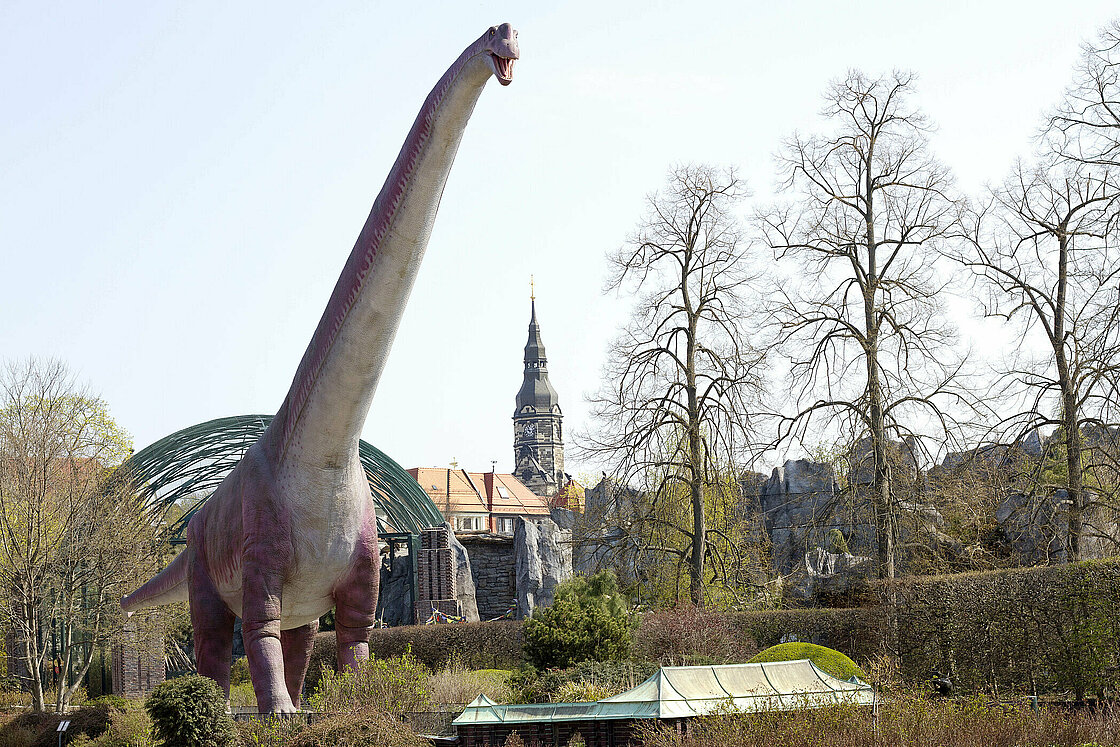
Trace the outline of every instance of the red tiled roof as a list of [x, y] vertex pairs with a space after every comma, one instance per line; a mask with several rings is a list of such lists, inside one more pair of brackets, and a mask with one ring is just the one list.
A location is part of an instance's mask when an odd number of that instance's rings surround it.
[[549, 515], [548, 499], [537, 496], [512, 475], [499, 473], [470, 473], [463, 469], [413, 467], [408, 471], [446, 517], [458, 513], [492, 513], [496, 516]]

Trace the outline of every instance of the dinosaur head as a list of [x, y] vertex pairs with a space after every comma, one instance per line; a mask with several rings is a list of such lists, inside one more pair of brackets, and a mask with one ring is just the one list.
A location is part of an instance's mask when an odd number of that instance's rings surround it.
[[512, 75], [513, 61], [519, 59], [519, 51], [517, 39], [517, 32], [508, 22], [492, 27], [485, 33], [481, 39], [491, 70], [501, 85], [506, 86], [512, 82]]

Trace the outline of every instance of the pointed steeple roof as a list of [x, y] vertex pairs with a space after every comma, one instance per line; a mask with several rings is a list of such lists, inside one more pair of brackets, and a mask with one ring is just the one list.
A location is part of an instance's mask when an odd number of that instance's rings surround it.
[[524, 351], [524, 375], [522, 387], [516, 396], [516, 415], [526, 406], [531, 406], [538, 412], [551, 412], [554, 407], [558, 408], [558, 396], [548, 379], [546, 354], [535, 309], [535, 296], [531, 300], [531, 318], [528, 331], [528, 338]]

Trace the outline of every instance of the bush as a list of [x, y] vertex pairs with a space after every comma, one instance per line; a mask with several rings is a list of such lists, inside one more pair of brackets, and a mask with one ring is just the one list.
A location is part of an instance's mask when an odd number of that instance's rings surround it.
[[1117, 745], [1120, 738], [1120, 722], [1112, 712], [1091, 713], [1009, 706], [991, 707], [978, 701], [928, 700], [912, 696], [882, 701], [878, 719], [871, 718], [866, 708], [840, 706], [794, 711], [744, 714], [726, 713], [693, 719], [684, 734], [655, 721], [638, 727], [645, 747], [727, 747], [731, 745], [781, 745], [785, 747], [817, 747], [821, 745], [842, 745], [846, 747], [898, 747], [913, 745], [937, 745], [941, 747], [1048, 747], [1059, 745]]
[[436, 707], [445, 706], [462, 706], [472, 701], [480, 694], [484, 694], [495, 702], [504, 703], [510, 702], [513, 694], [510, 685], [510, 671], [493, 669], [479, 670], [469, 670], [454, 662], [452, 665], [431, 674], [427, 679], [426, 686], [431, 704]]
[[596, 693], [606, 693], [590, 699], [596, 700], [623, 692], [641, 683], [657, 670], [657, 665], [650, 662], [606, 662], [586, 661], [566, 669], [552, 669], [540, 672], [528, 666], [514, 673], [510, 681], [520, 702], [579, 702]]
[[237, 685], [245, 683], [251, 683], [250, 672], [247, 657], [243, 657], [235, 658], [231, 666], [230, 681], [231, 685]]
[[279, 747], [289, 744], [296, 734], [306, 727], [306, 723], [299, 719], [276, 716], [251, 719], [236, 723], [240, 747]]
[[699, 663], [736, 663], [745, 661], [759, 651], [752, 637], [747, 631], [733, 629], [728, 615], [687, 604], [682, 604], [672, 609], [642, 614], [634, 640], [632, 658], [644, 661], [655, 661], [665, 666]]
[[738, 637], [751, 639], [762, 649], [793, 640], [813, 643], [846, 652], [856, 661], [865, 662], [884, 652], [889, 627], [887, 611], [881, 607], [844, 609], [794, 609], [730, 613], [726, 616], [728, 624]]
[[525, 654], [528, 661], [537, 668], [567, 667], [585, 660], [621, 660], [629, 655], [631, 643], [631, 623], [627, 610], [627, 602], [618, 589], [614, 575], [607, 570], [588, 577], [578, 576], [557, 586], [554, 604], [537, 609], [524, 628]]
[[748, 663], [776, 662], [808, 659], [819, 669], [839, 679], [846, 680], [854, 676], [864, 681], [868, 679], [866, 674], [846, 655], [833, 649], [809, 643], [791, 642], [773, 646], [761, 652], [751, 659]]
[[30, 735], [32, 740], [26, 743], [38, 747], [52, 747], [57, 744], [57, 726], [64, 718], [71, 721], [71, 725], [67, 733], [72, 741], [81, 734], [88, 738], [97, 737], [104, 733], [108, 726], [110, 715], [110, 707], [103, 702], [97, 705], [83, 707], [64, 716], [48, 712], [30, 712], [22, 714], [6, 724], [0, 732], [0, 744], [7, 742], [19, 745], [20, 741]]
[[360, 663], [356, 671], [339, 674], [329, 670], [323, 672], [318, 690], [307, 700], [310, 709], [331, 713], [345, 713], [372, 707], [376, 707], [390, 713], [396, 714], [421, 710], [431, 704], [426, 687], [428, 671], [417, 659], [407, 652], [403, 655], [389, 659], [371, 659]]
[[226, 711], [226, 696], [216, 682], [209, 678], [197, 675], [188, 675], [163, 682], [154, 689], [147, 698], [145, 707], [154, 724], [155, 735], [165, 747], [222, 747], [233, 744], [235, 735], [232, 721]]
[[91, 747], [149, 747], [155, 744], [152, 734], [152, 721], [141, 704], [126, 700], [124, 707], [110, 709], [108, 727], [105, 732], [91, 742]]
[[[408, 651], [429, 669], [436, 671], [450, 665], [453, 661], [464, 667], [472, 669], [515, 669], [521, 664], [522, 638], [522, 625], [521, 621], [502, 621], [433, 625], [417, 625], [373, 630], [370, 640], [370, 657], [385, 659], [399, 656]], [[336, 670], [336, 650], [335, 633], [319, 633], [315, 639], [307, 679], [307, 689], [312, 692], [317, 689], [321, 672]]]
[[994, 694], [1050, 692], [1071, 692], [1078, 701], [1088, 695], [1117, 689], [1120, 655], [1115, 644], [1120, 634], [1120, 561], [1112, 559], [1035, 568], [903, 579], [876, 587], [884, 603], [897, 600], [900, 663], [903, 677], [912, 682], [927, 680], [935, 671], [951, 673], [954, 683], [968, 691], [986, 691]]
[[326, 718], [302, 729], [290, 743], [290, 747], [430, 747], [430, 743], [414, 734], [409, 727], [390, 715], [370, 708], [366, 708], [349, 713]]

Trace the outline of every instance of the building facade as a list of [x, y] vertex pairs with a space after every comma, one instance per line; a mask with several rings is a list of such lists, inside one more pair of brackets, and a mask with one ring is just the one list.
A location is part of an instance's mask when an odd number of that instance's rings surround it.
[[538, 496], [549, 498], [556, 495], [567, 483], [564, 466], [562, 414], [557, 393], [549, 381], [546, 355], [536, 316], [535, 297], [532, 301], [528, 340], [524, 350], [524, 367], [523, 382], [517, 396], [513, 418], [514, 432], [514, 476]]
[[512, 475], [491, 472], [478, 474], [461, 469], [441, 468], [412, 468], [407, 471], [420, 485], [443, 514], [456, 533], [492, 533], [512, 536], [518, 516], [530, 519], [549, 518], [549, 508], [547, 500], [535, 494]]

